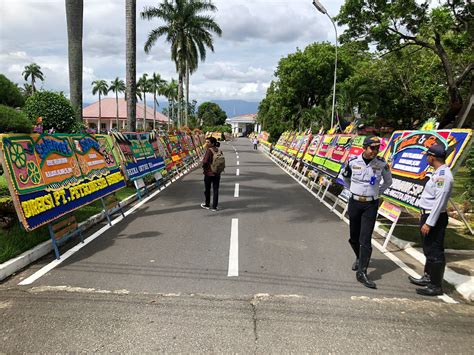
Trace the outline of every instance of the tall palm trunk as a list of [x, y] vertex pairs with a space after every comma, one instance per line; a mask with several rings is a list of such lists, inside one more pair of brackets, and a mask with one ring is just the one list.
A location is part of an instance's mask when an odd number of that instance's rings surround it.
[[[82, 37], [83, 39], [83, 0], [65, 0], [67, 26], [68, 40], [68, 51], [69, 73], [70, 95], [70, 101], [76, 112], [78, 119], [82, 121], [82, 106], [83, 98], [82, 94], [83, 64]], [[32, 80], [33, 92], [36, 91]]]
[[119, 113], [118, 96], [118, 91], [116, 91], [116, 128], [118, 132], [120, 131], [119, 120]]
[[154, 102], [153, 100], [154, 105], [153, 122], [153, 130], [157, 129], [156, 128], [156, 91], [154, 91]]
[[98, 132], [100, 135], [101, 131], [101, 95], [99, 90], [99, 110], [98, 127]]
[[183, 92], [183, 77], [182, 73], [179, 74], [178, 85], [178, 110], [177, 114], [178, 122], [178, 128], [182, 127], [181, 126], [182, 110]]
[[127, 107], [127, 129], [132, 132], [136, 131], [136, 0], [126, 0], [126, 81]]
[[189, 87], [190, 71], [188, 63], [186, 65], [186, 94], [185, 119], [185, 125], [188, 126], [188, 116], [189, 98]]
[[172, 102], [169, 98], [168, 101], [168, 132], [170, 128], [170, 122], [173, 117], [173, 113]]
[[143, 128], [143, 132], [147, 131], [146, 130], [146, 112], [147, 114], [146, 106], [147, 108], [146, 103], [146, 93], [144, 90], [144, 111]]

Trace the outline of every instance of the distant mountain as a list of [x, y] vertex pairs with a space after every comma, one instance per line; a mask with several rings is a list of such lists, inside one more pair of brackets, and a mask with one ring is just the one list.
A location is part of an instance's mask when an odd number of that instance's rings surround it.
[[259, 102], [252, 102], [240, 100], [209, 100], [219, 105], [226, 113], [228, 117], [232, 117], [241, 115], [246, 114], [254, 114], [258, 112], [258, 108]]
[[[228, 117], [232, 117], [241, 115], [246, 114], [254, 114], [258, 112], [258, 108], [259, 102], [253, 102], [241, 100], [208, 100], [217, 104], [226, 112]], [[168, 104], [166, 101], [160, 101], [158, 111], [162, 112], [163, 108], [167, 108]], [[83, 106], [84, 108], [92, 103], [84, 103]], [[153, 104], [147, 102], [147, 106], [153, 107]], [[201, 103], [203, 102], [198, 102], [198, 107]]]

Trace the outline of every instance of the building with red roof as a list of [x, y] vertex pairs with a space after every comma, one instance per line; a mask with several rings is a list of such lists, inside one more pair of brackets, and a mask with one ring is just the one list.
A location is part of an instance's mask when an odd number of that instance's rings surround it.
[[[137, 118], [136, 122], [137, 130], [143, 130], [145, 119], [146, 118], [145, 130], [148, 130], [169, 124], [169, 118], [158, 111], [154, 111], [152, 107], [147, 106], [145, 112], [145, 105], [137, 102], [136, 107], [136, 114]], [[115, 98], [105, 98], [101, 100], [100, 125], [101, 131], [116, 129], [117, 106]], [[99, 100], [83, 109], [83, 119], [87, 126], [94, 129], [97, 129], [99, 124]], [[124, 98], [118, 98], [118, 110], [119, 130], [126, 130], [127, 114], [127, 103]]]

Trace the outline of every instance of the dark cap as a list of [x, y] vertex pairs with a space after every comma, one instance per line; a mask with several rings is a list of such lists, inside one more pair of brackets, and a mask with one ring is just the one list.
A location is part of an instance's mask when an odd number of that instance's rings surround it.
[[363, 147], [373, 146], [377, 146], [381, 145], [381, 139], [375, 136], [369, 136], [365, 138], [363, 142]]
[[425, 154], [441, 158], [446, 158], [447, 153], [445, 148], [444, 145], [438, 144], [434, 144], [430, 146]]

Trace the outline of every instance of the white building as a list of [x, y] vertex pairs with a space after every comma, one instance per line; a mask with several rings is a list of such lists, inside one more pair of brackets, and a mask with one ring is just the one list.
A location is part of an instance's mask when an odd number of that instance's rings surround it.
[[260, 132], [261, 128], [256, 122], [257, 114], [247, 114], [233, 117], [226, 119], [226, 123], [232, 125], [232, 133], [234, 137], [238, 137], [245, 136], [255, 131]]

